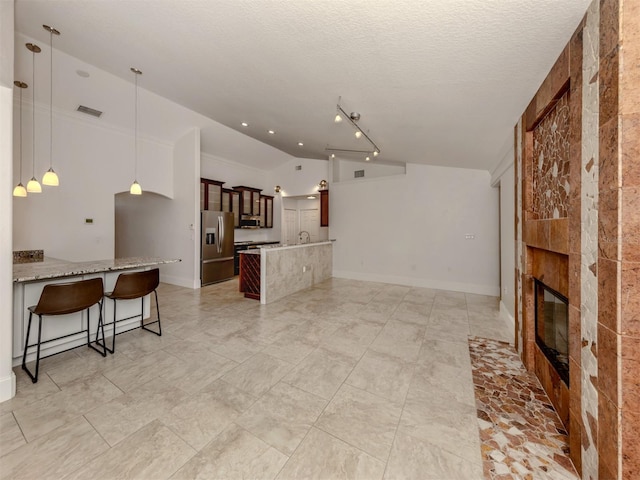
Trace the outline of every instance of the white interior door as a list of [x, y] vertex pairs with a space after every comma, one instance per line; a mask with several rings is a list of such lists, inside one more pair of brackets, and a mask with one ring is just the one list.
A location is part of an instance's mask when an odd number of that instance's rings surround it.
[[293, 209], [284, 209], [284, 228], [285, 234], [284, 243], [291, 245], [292, 244], [296, 244], [298, 241], [298, 219], [297, 210]]
[[320, 222], [319, 211], [318, 209], [301, 209], [300, 212], [300, 231], [306, 231], [309, 233], [311, 242], [316, 242], [319, 238], [319, 226]]

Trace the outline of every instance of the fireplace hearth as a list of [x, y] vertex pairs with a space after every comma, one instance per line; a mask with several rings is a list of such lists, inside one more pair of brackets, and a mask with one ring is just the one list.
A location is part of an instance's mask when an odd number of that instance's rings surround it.
[[540, 281], [535, 279], [535, 321], [536, 343], [567, 386], [569, 386], [568, 323], [568, 299]]

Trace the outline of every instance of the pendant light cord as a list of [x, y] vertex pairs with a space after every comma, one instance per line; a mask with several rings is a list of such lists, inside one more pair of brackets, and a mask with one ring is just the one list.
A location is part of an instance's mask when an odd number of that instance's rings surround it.
[[53, 130], [52, 125], [53, 119], [52, 109], [53, 87], [53, 47], [52, 43], [53, 33], [53, 29], [50, 32], [50, 169], [52, 169], [52, 148]]
[[135, 113], [134, 136], [135, 153], [134, 160], [134, 180], [137, 181], [137, 174], [138, 152], [138, 92], [138, 78], [139, 74], [134, 72], [135, 80]]
[[36, 130], [35, 119], [35, 51], [32, 51], [32, 96], [33, 94], [32, 115], [33, 121], [32, 128], [32, 178], [36, 179], [35, 178], [35, 134]]
[[20, 87], [20, 116], [19, 114], [20, 122], [19, 136], [20, 142], [19, 146], [20, 164], [20, 178], [19, 182], [21, 185], [22, 181], [22, 176], [23, 172], [22, 163], [22, 127], [23, 123], [22, 116], [22, 103], [23, 105], [22, 97], [23, 89], [24, 88]]

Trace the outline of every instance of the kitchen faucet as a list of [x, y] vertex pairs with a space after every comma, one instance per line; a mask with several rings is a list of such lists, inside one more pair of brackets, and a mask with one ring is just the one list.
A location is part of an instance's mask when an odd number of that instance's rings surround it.
[[[310, 243], [310, 236], [309, 232], [305, 231], [300, 231], [299, 234], [299, 240], [301, 244], [304, 243]], [[306, 234], [306, 241], [303, 241], [303, 233]]]

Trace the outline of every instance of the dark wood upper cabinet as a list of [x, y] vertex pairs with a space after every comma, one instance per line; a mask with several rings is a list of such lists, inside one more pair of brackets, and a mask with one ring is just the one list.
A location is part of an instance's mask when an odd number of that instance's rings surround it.
[[201, 210], [222, 211], [222, 192], [223, 190], [222, 186], [224, 182], [209, 179], [201, 178], [200, 191], [200, 204]]
[[261, 227], [268, 228], [273, 228], [273, 196], [261, 195], [260, 198], [260, 209], [261, 207], [260, 216], [260, 223]]
[[261, 189], [244, 186], [234, 186], [233, 189], [240, 193], [240, 211], [241, 215], [260, 216], [260, 195]]
[[329, 227], [329, 190], [320, 190], [320, 227]]

